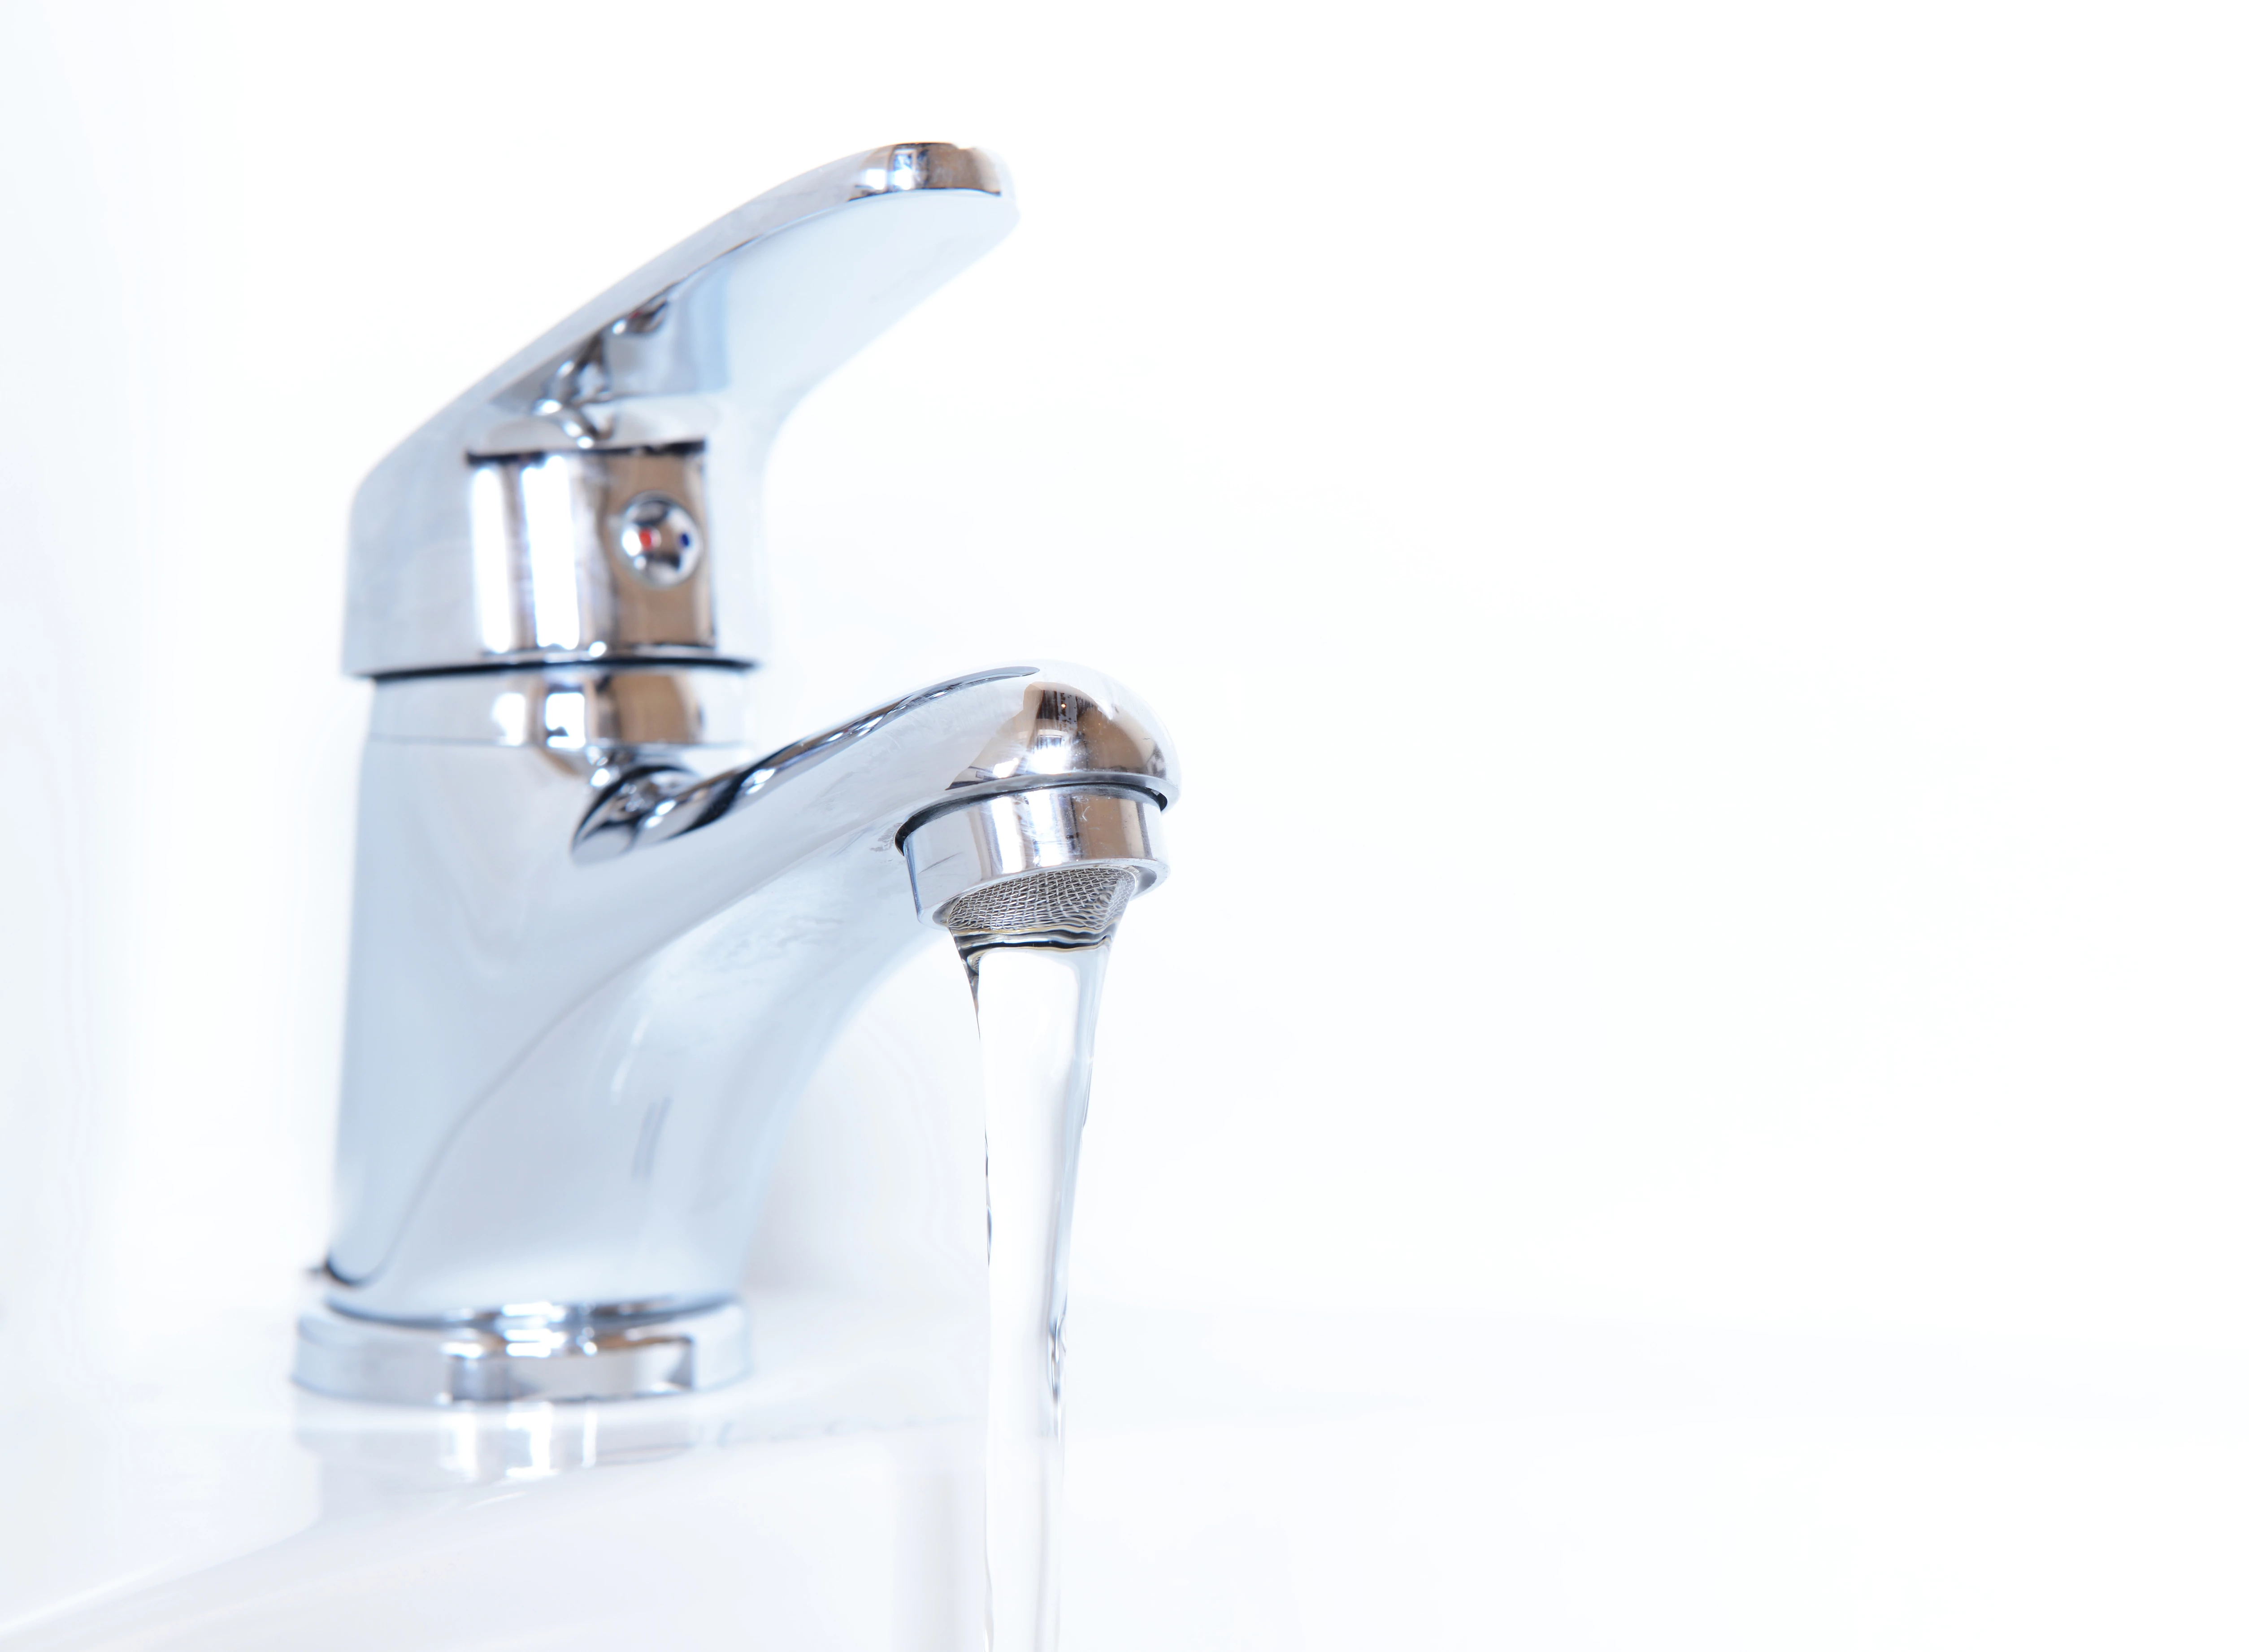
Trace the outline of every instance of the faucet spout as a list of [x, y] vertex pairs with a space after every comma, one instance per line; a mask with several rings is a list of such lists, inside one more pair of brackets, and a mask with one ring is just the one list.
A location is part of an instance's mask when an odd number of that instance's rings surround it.
[[[885, 973], [976, 892], [1060, 868], [1095, 869], [1143, 889], [1165, 875], [1158, 820], [1180, 783], [1168, 739], [1147, 709], [1097, 673], [1063, 665], [1021, 665], [957, 678], [906, 696], [762, 758], [717, 766], [726, 748], [646, 739], [561, 760], [552, 747], [465, 739], [482, 702], [526, 692], [512, 673], [384, 684], [366, 764], [334, 1240], [326, 1299], [300, 1339], [299, 1380], [329, 1392], [416, 1400], [704, 1387], [738, 1373], [746, 1354], [732, 1310], [767, 1172], [802, 1087], [851, 1010]], [[650, 671], [671, 679], [673, 705], [693, 698], [697, 672], [641, 667], [569, 678], [619, 727], [626, 699], [651, 702]]]

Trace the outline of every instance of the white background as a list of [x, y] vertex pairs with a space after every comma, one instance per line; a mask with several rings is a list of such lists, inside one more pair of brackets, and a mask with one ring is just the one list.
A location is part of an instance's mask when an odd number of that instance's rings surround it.
[[[1011, 163], [1025, 214], [1015, 237], [811, 396], [774, 455], [770, 522], [775, 650], [758, 713], [774, 744], [918, 683], [1028, 653], [1086, 660], [1161, 709], [1187, 761], [1171, 885], [1132, 912], [1113, 970], [1078, 1241], [1079, 1291], [1154, 1308], [1387, 1309], [2119, 1351], [2249, 1349], [2249, 1086], [2243, 434], [2249, 372], [2249, 36], [2225, 6], [1825, 6], [30, 5], [0, 7], [0, 585], [7, 796], [0, 823], [0, 1316], [43, 1281], [218, 1298], [318, 1256], [338, 1045], [354, 770], [366, 690], [338, 677], [346, 504], [365, 470], [443, 402], [593, 292], [753, 193], [847, 152], [918, 137], [987, 145]], [[779, 1190], [765, 1277], [867, 1284], [849, 1233], [913, 1198], [912, 1096], [959, 1097], [973, 1048], [941, 954], [898, 981], [818, 1086]], [[962, 1284], [898, 1217], [883, 1265]]]

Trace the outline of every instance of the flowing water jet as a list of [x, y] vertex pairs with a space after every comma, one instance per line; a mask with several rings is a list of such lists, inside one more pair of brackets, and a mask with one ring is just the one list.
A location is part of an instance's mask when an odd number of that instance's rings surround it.
[[977, 1005], [985, 1085], [990, 1314], [986, 1508], [987, 1641], [991, 1652], [1053, 1652], [1058, 1643], [1065, 1311], [1070, 1222], [1103, 981], [1118, 921], [1143, 880], [1131, 867], [1088, 864], [1035, 872], [973, 890], [939, 914], [955, 937]]

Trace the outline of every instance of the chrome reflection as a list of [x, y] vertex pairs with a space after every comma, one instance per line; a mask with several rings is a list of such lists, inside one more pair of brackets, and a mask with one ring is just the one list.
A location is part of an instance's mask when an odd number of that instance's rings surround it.
[[301, 1315], [294, 1377], [300, 1387], [335, 1397], [435, 1405], [620, 1398], [684, 1393], [732, 1382], [749, 1368], [747, 1319], [739, 1301], [720, 1298], [681, 1304], [574, 1307], [544, 1304], [406, 1321], [387, 1320], [351, 1312], [327, 1300]]
[[496, 658], [549, 658], [711, 654], [715, 642], [705, 516], [704, 449], [698, 444], [622, 452], [547, 452], [493, 458], [476, 464], [470, 473], [471, 551], [483, 653]]
[[799, 1091], [868, 986], [928, 934], [914, 898], [1000, 866], [1112, 864], [1148, 882], [1163, 873], [1153, 816], [1177, 794], [1170, 744], [1147, 711], [1094, 672], [1022, 665], [948, 680], [746, 763], [745, 667], [761, 650], [758, 520], [765, 453], [794, 403], [834, 368], [1007, 234], [1015, 217], [1006, 176], [987, 155], [940, 143], [906, 143], [847, 157], [758, 197], [635, 272], [502, 365], [387, 456], [353, 506], [346, 669], [380, 679], [362, 767], [334, 1218], [324, 1303], [302, 1320], [298, 1380], [327, 1394], [452, 1406], [675, 1393], [728, 1380], [747, 1359], [735, 1293], [755, 1228], [761, 1183]]
[[378, 685], [371, 714], [369, 737], [383, 740], [441, 740], [576, 752], [608, 747], [738, 745], [746, 734], [750, 678], [742, 670], [721, 667], [581, 666], [543, 670], [451, 673], [387, 679]]
[[[759, 551], [761, 478], [767, 447], [791, 409], [815, 383], [1009, 232], [1016, 212], [1002, 169], [977, 151], [929, 142], [894, 145], [838, 161], [757, 197], [659, 257], [540, 337], [426, 423], [375, 469], [354, 501], [346, 669], [375, 677], [515, 661], [677, 657], [685, 650], [739, 662], [756, 659], [763, 644]], [[622, 515], [650, 494], [671, 501], [664, 520], [678, 555], [636, 564]]]
[[1034, 872], [1079, 866], [1108, 866], [1131, 873], [1140, 893], [1161, 881], [1166, 870], [1158, 823], [1159, 804], [1148, 791], [1087, 787], [1058, 782], [984, 797], [925, 817], [907, 829], [903, 841], [918, 913], [930, 923], [945, 923], [948, 908], [966, 893]]
[[[670, 683], [697, 690], [740, 674], [703, 669], [481, 673], [386, 681], [366, 762], [331, 1284], [300, 1338], [300, 1380], [322, 1392], [439, 1402], [700, 1389], [726, 1370], [724, 1347], [666, 1344], [685, 1309], [627, 1324], [620, 1308], [573, 1317], [540, 1304], [727, 1303], [754, 1232], [761, 1180], [798, 1091], [867, 984], [927, 935], [915, 903], [1014, 869], [1096, 863], [1128, 867], [1145, 887], [1164, 872], [1153, 819], [1179, 786], [1168, 738], [1145, 709], [1098, 675], [1064, 666], [1014, 666], [936, 684], [753, 762], [712, 772], [729, 747], [682, 742], [610, 747], [627, 772], [592, 765], [623, 685]], [[494, 708], [537, 689], [540, 720], [497, 729]], [[588, 740], [575, 764], [527, 737], [536, 725], [553, 740]], [[646, 721], [621, 733], [692, 732]]]
[[852, 742], [866, 739], [900, 717], [966, 689], [1039, 674], [1035, 667], [1020, 665], [953, 679], [891, 702], [742, 767], [706, 779], [685, 770], [655, 765], [630, 772], [593, 805], [574, 836], [573, 857], [583, 864], [612, 858], [641, 843], [662, 842], [719, 821], [782, 777], [822, 761]]

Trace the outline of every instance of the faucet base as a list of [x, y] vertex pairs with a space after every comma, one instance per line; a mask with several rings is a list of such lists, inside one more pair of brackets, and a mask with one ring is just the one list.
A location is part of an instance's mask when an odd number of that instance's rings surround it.
[[419, 1405], [630, 1399], [701, 1391], [739, 1380], [750, 1366], [746, 1315], [739, 1301], [728, 1298], [657, 1310], [637, 1304], [557, 1305], [466, 1316], [457, 1320], [408, 1323], [360, 1317], [324, 1301], [300, 1316], [293, 1380], [308, 1390], [340, 1398]]

